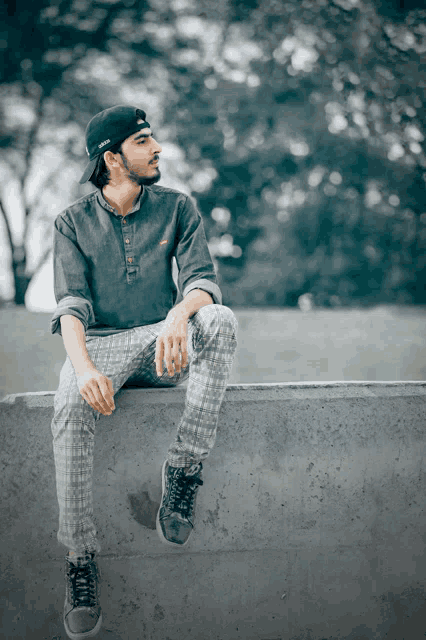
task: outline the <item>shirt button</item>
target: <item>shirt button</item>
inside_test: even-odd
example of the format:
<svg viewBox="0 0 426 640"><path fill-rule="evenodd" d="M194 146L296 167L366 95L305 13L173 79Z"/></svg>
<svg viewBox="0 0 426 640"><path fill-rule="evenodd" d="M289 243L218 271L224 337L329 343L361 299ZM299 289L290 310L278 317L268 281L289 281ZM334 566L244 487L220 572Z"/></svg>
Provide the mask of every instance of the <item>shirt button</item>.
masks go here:
<svg viewBox="0 0 426 640"><path fill-rule="evenodd" d="M122 223L125 224L127 223L127 220L124 218L123 217Z"/></svg>
<svg viewBox="0 0 426 640"><path fill-rule="evenodd" d="M129 257L128 260L129 263L132 263L133 262L133 258Z"/></svg>
<svg viewBox="0 0 426 640"><path fill-rule="evenodd" d="M129 241L131 240L127 239L125 240L126 244L129 244L131 242Z"/></svg>

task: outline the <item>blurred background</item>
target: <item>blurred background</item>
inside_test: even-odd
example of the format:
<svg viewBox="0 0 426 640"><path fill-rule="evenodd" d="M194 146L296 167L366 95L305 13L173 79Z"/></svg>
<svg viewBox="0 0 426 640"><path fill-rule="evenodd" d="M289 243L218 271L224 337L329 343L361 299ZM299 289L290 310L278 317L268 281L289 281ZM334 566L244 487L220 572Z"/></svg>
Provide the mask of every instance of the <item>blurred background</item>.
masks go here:
<svg viewBox="0 0 426 640"><path fill-rule="evenodd" d="M55 389L65 353L60 336L50 336L49 316L55 307L51 246L54 218L68 205L94 187L77 184L86 163L84 130L94 113L118 103L142 107L162 148L162 184L182 191L195 198L202 215L225 303L235 311L240 323L239 346L231 382L275 382L310 380L426 380L426 250L425 157L426 13L423 0L149 0L10 0L0 6L0 294L1 356L0 393Z"/></svg>

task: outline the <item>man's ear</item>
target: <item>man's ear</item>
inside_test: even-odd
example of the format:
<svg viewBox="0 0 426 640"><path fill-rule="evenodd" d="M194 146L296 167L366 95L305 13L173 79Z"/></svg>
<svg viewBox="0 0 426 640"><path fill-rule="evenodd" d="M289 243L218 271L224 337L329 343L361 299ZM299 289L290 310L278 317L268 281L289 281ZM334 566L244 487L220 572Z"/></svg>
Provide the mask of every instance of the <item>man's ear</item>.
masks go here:
<svg viewBox="0 0 426 640"><path fill-rule="evenodd" d="M114 154L109 150L107 150L104 154L104 161L107 167L110 168L114 166L116 166L117 162L116 154Z"/></svg>

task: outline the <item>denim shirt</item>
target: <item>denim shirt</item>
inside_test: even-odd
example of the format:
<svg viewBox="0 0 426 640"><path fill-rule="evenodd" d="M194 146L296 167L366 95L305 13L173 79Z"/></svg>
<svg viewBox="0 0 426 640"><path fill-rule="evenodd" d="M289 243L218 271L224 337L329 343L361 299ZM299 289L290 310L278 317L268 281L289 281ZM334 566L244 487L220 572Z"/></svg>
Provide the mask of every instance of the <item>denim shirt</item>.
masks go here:
<svg viewBox="0 0 426 640"><path fill-rule="evenodd" d="M139 198L125 218L117 213L104 198L100 189L80 199L58 215L54 223L54 288L57 306L51 321L51 332L61 334L60 316L67 314L75 316L82 322L86 335L107 335L138 326L153 324L164 320L178 298L184 298L192 289L201 289L209 293L216 304L222 304L222 297L206 238L201 215L189 197L178 191L156 185L143 187ZM177 288L172 276L172 260L175 256L178 269Z"/></svg>

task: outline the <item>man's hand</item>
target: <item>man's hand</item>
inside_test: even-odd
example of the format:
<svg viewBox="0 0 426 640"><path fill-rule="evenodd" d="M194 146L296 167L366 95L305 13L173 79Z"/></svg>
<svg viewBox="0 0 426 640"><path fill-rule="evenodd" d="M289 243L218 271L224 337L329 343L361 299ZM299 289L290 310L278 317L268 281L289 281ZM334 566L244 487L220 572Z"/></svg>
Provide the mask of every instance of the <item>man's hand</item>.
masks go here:
<svg viewBox="0 0 426 640"><path fill-rule="evenodd" d="M188 314L176 307L167 314L165 329L157 338L156 345L156 355L155 359L157 375L162 377L163 365L163 359L165 360L167 369L169 376L173 376L175 372L178 373L187 366L187 334Z"/></svg>
<svg viewBox="0 0 426 640"><path fill-rule="evenodd" d="M88 369L77 375L77 382L80 393L90 406L104 415L110 415L115 408L113 396L114 393L112 381L95 369Z"/></svg>

